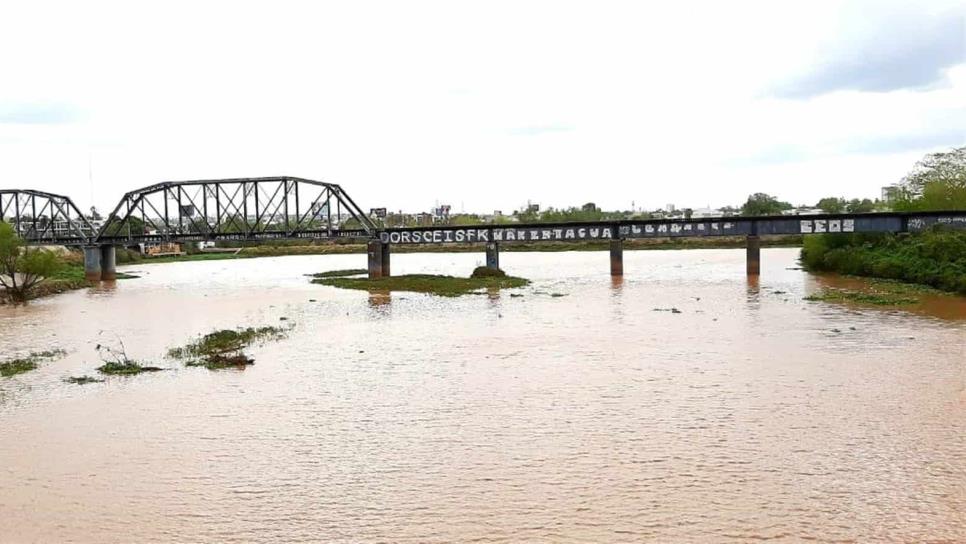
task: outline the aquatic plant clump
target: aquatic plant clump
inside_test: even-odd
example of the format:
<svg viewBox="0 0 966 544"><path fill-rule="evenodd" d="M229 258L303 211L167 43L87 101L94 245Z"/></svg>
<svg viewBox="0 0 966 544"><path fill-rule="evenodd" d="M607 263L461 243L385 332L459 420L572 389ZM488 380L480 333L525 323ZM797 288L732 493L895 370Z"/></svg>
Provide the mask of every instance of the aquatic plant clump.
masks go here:
<svg viewBox="0 0 966 544"><path fill-rule="evenodd" d="M254 360L244 354L242 350L253 343L284 338L286 330L278 327L266 326L265 327L221 330L206 334L197 340L182 347L173 348L168 351L168 357L184 360L186 366L203 366L209 369L236 368L254 364Z"/></svg>
<svg viewBox="0 0 966 544"><path fill-rule="evenodd" d="M807 301L838 302L849 302L884 306L905 305L914 304L920 301L918 299L900 295L895 293L865 292L836 289L828 289L818 294L814 294L803 298Z"/></svg>
<svg viewBox="0 0 966 544"><path fill-rule="evenodd" d="M449 297L453 297L470 294L478 294L487 289L506 289L523 287L530 284L529 280L510 276L494 277L480 277L462 278L440 275L429 275L416 274L378 278L315 278L312 283L347 289L382 291L401 291L423 293Z"/></svg>
<svg viewBox="0 0 966 544"><path fill-rule="evenodd" d="M97 368L99 372L109 375L134 375L146 372L155 372L165 370L159 367L142 365L128 356L123 342L118 338L119 347L113 347L99 343L95 348L97 352L101 354L103 365Z"/></svg>
<svg viewBox="0 0 966 544"><path fill-rule="evenodd" d="M97 368L98 372L109 375L134 375L146 372L155 372L162 371L162 368L153 366L145 366L133 360L125 360L123 361L110 361Z"/></svg>
<svg viewBox="0 0 966 544"><path fill-rule="evenodd" d="M90 376L86 376L74 377L74 376L64 379L65 382L68 383L80 385L91 383L101 383L106 380L95 378Z"/></svg>
<svg viewBox="0 0 966 544"><path fill-rule="evenodd" d="M333 270L308 275L314 278L322 278L343 277L363 275L368 273L368 269L345 269L341 270Z"/></svg>
<svg viewBox="0 0 966 544"><path fill-rule="evenodd" d="M508 276L504 271L498 268L491 268L484 266L475 268L470 277L475 279L484 278L504 278Z"/></svg>
<svg viewBox="0 0 966 544"><path fill-rule="evenodd" d="M41 361L57 358L67 353L63 350L58 349L39 352L33 352L24 357L15 358L0 363L0 377L9 377L37 369Z"/></svg>

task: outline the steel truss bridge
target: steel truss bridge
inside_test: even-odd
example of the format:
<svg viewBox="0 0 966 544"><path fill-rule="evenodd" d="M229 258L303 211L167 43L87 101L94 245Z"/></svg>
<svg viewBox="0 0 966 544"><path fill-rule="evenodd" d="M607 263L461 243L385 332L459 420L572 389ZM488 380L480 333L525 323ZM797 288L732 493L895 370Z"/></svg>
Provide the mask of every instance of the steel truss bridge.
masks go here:
<svg viewBox="0 0 966 544"><path fill-rule="evenodd" d="M0 190L0 221L10 223L21 238L32 245L131 245L147 242L237 240L369 238L376 234L377 228L340 185L293 177L263 177L158 183L127 193L99 227L95 227L80 211L69 197L31 190Z"/></svg>
<svg viewBox="0 0 966 544"><path fill-rule="evenodd" d="M163 182L126 193L102 224L96 228L68 197L34 190L0 190L0 221L8 222L27 243L88 246L129 245L146 242L238 240L259 241L282 239L346 239L370 240L386 245L411 244L598 241L664 237L745 236L822 233L827 232L915 232L939 224L966 229L966 210L937 212L834 214L802 216L733 217L658 220L625 220L579 223L416 227L412 228L379 228L339 185L294 177L272 177Z"/></svg>

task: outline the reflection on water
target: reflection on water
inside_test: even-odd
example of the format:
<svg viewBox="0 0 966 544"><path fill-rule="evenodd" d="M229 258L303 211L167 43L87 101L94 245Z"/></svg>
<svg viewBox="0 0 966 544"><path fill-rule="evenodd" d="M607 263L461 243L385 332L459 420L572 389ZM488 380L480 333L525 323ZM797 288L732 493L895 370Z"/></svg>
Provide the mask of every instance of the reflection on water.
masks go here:
<svg viewBox="0 0 966 544"><path fill-rule="evenodd" d="M535 283L517 291L458 298L339 290L309 283L302 274L358 266L363 256L316 256L138 266L143 278L118 282L116 287L64 294L23 308L0 308L0 355L60 347L70 354L33 372L0 381L0 541L142 542L359 541L743 541L772 538L794 541L965 541L966 505L966 312L962 298L938 297L906 310L805 302L801 298L825 286L860 280L816 278L794 269L796 250L765 249L759 281L745 280L743 250L627 251L623 280L610 279L607 253L504 254L503 266ZM250 350L257 363L243 372L212 372L163 359L166 349L215 328L279 323L283 317L296 326L287 339ZM132 357L169 367L170 371L80 386L63 383L64 376L94 375L101 332L123 338ZM394 255L393 272L467 274L484 259L481 254Z"/></svg>

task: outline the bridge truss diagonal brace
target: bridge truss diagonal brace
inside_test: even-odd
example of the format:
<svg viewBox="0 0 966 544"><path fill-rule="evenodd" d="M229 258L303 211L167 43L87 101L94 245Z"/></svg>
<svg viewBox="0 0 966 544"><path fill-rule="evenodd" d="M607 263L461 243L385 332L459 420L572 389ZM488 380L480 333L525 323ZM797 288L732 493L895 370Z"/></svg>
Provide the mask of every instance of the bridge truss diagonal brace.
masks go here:
<svg viewBox="0 0 966 544"><path fill-rule="evenodd" d="M33 190L0 190L0 221L9 223L21 238L31 244L85 244L95 235L94 228L73 201L67 196Z"/></svg>
<svg viewBox="0 0 966 544"><path fill-rule="evenodd" d="M227 240L320 239L343 237L370 237L377 229L368 217L339 185L300 178L282 177L218 179L160 183L127 193L111 213L96 237L96 242L153 242L173 240Z"/></svg>

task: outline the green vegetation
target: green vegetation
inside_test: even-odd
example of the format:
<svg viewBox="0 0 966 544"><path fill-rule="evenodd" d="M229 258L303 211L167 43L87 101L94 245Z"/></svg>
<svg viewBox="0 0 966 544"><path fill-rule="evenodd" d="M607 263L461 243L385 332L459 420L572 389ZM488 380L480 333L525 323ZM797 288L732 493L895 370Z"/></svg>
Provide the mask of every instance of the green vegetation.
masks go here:
<svg viewBox="0 0 966 544"><path fill-rule="evenodd" d="M485 266L481 266L476 268L475 268L470 277L473 279L496 278L506 278L507 274L503 270L496 268L489 268Z"/></svg>
<svg viewBox="0 0 966 544"><path fill-rule="evenodd" d="M161 368L153 366L146 366L128 357L123 341L118 340L120 347L116 348L101 344L98 344L95 349L101 354L103 365L97 368L100 373L111 375L135 375L144 372L155 372L165 370Z"/></svg>
<svg viewBox="0 0 966 544"><path fill-rule="evenodd" d="M0 223L0 288L0 304L11 302L15 304L22 304L29 300L92 286L90 281L86 280L82 253L78 251L59 252L46 248L27 247L8 224ZM137 262L139 255L135 252L117 247L117 263ZM138 276L118 272L117 279L132 279ZM10 271L18 272L15 277Z"/></svg>
<svg viewBox="0 0 966 544"><path fill-rule="evenodd" d="M884 278L925 285L947 291L966 295L966 232L937 227L925 232L910 234L825 234L806 237L801 255L802 266L811 271L828 271L851 275ZM896 189L896 209L911 211L966 209L966 146L947 153L928 154Z"/></svg>
<svg viewBox="0 0 966 544"><path fill-rule="evenodd" d="M764 193L756 193L749 196L747 201L741 206L741 214L744 216L758 216L779 215L785 210L794 208L790 203L786 202L780 201L775 197Z"/></svg>
<svg viewBox="0 0 966 544"><path fill-rule="evenodd" d="M40 362L60 357L66 354L66 352L58 349L39 352L33 352L24 357L15 358L0 363L0 377L9 377L36 369Z"/></svg>
<svg viewBox="0 0 966 544"><path fill-rule="evenodd" d="M315 278L313 283L347 289L385 291L403 291L432 294L440 296L453 297L470 294L477 294L486 289L505 289L522 287L530 284L529 280L508 276L501 271L481 272L479 267L471 278L461 278L439 275L405 275L371 279L367 278Z"/></svg>
<svg viewBox="0 0 966 544"><path fill-rule="evenodd" d="M942 290L966 295L966 232L960 232L935 229L919 234L827 234L806 237L801 256L802 265L809 271L828 271L851 275L884 278L931 286Z"/></svg>
<svg viewBox="0 0 966 544"><path fill-rule="evenodd" d="M33 289L55 274L63 265L62 260L52 251L45 249L28 247L18 235L12 226L0 221L0 284L3 288L7 297L15 304L25 304L33 294Z"/></svg>
<svg viewBox="0 0 966 544"><path fill-rule="evenodd" d="M857 199L848 200L844 198L828 197L820 200L815 206L826 213L834 214L841 213L866 213L875 211L877 203L869 199L865 199L861 200Z"/></svg>
<svg viewBox="0 0 966 544"><path fill-rule="evenodd" d="M885 305L889 306L914 304L920 301L916 298L904 296L895 293L883 292L866 292L843 289L834 289L830 288L824 290L820 293L805 297L804 300L809 301L838 302L848 302L864 304L881 305Z"/></svg>
<svg viewBox="0 0 966 544"><path fill-rule="evenodd" d="M135 375L144 372L155 372L165 370L161 368L153 366L144 366L137 362L132 360L114 361L106 362L101 366L97 368L100 373L111 375Z"/></svg>
<svg viewBox="0 0 966 544"><path fill-rule="evenodd" d="M343 277L361 275L369 273L367 269L345 269L341 270L335 270L322 272L309 275L314 278L320 278Z"/></svg>
<svg viewBox="0 0 966 544"><path fill-rule="evenodd" d="M894 210L901 211L955 210L966 210L966 145L946 152L928 154L914 166L913 170L905 177L897 188L894 197Z"/></svg>
<svg viewBox="0 0 966 544"><path fill-rule="evenodd" d="M100 383L106 380L96 378L89 376L81 376L79 377L69 377L63 380L67 383L75 384L80 385L91 383Z"/></svg>
<svg viewBox="0 0 966 544"><path fill-rule="evenodd" d="M205 335L185 346L170 349L168 353L169 357L185 361L186 366L203 366L209 369L236 368L253 364L254 360L248 357L243 353L243 349L256 342L282 339L285 335L285 330L277 327L265 326L256 328L232 329L219 330Z"/></svg>

